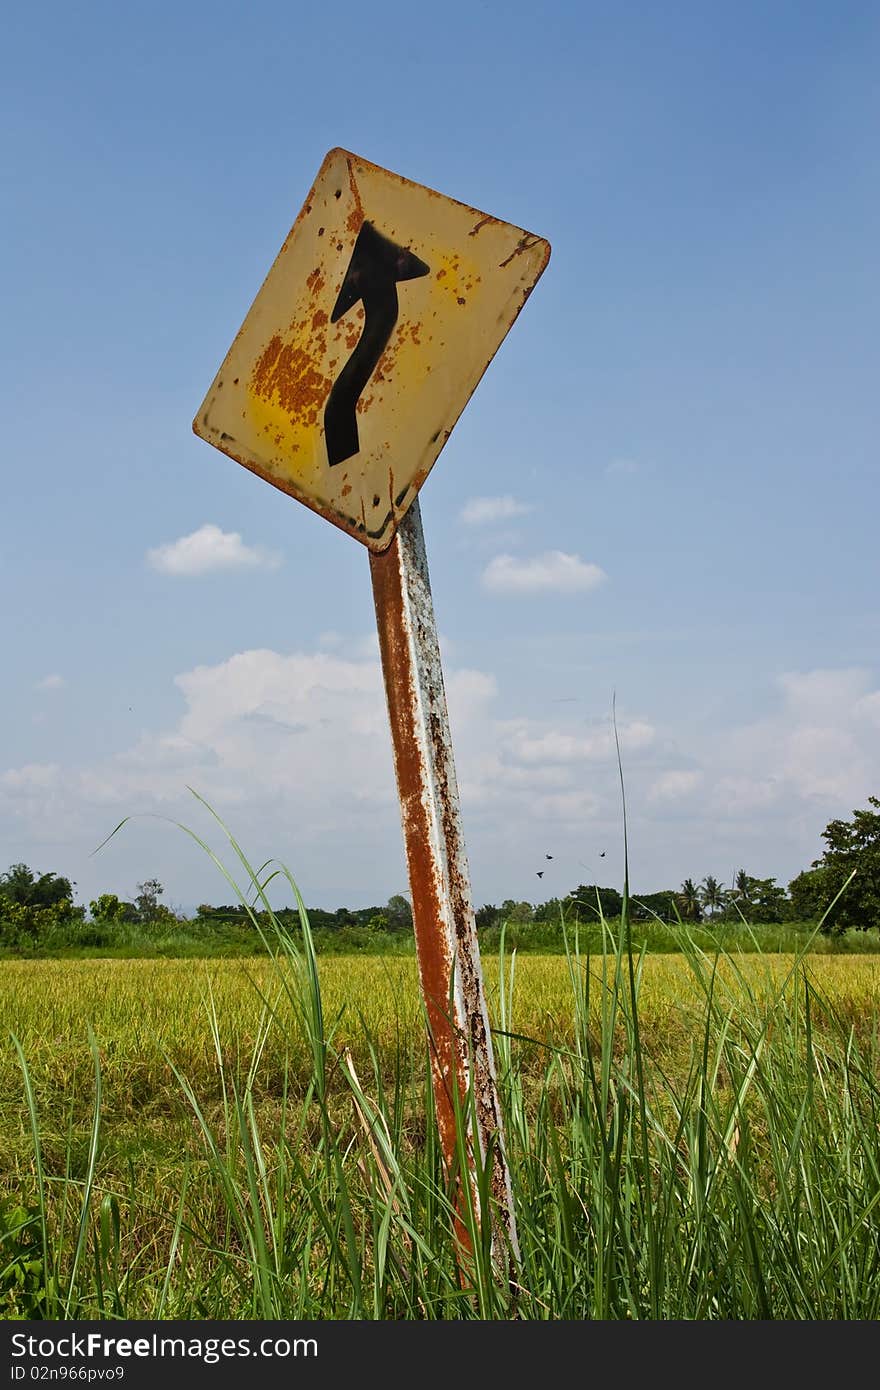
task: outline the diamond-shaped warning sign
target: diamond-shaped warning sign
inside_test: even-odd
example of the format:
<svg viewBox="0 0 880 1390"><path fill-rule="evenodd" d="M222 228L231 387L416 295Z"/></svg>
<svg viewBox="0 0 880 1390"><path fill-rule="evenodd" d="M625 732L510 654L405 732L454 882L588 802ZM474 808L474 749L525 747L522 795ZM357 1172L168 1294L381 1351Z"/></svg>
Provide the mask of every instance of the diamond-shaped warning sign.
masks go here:
<svg viewBox="0 0 880 1390"><path fill-rule="evenodd" d="M356 537L374 551L385 550L480 379L549 260L549 242L337 148L326 156L308 197L252 305L194 421L193 428L200 437Z"/></svg>

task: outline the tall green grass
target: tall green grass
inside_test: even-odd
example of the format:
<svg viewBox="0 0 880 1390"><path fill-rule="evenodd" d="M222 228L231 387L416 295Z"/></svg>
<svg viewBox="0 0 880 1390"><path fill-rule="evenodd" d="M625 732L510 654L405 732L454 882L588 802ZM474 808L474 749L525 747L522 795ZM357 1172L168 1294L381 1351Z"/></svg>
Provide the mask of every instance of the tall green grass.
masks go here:
<svg viewBox="0 0 880 1390"><path fill-rule="evenodd" d="M307 913L289 873L270 864L254 868L231 838L246 889L220 865L263 936L273 969L259 983L259 1023L247 1056L231 1057L216 999L206 998L215 1074L211 1087L168 1055L176 1128L190 1140L159 1186L142 1184L135 1163L107 1162L113 1148L99 1043L92 1036L90 1091L71 1094L66 1132L48 1134L26 1049L15 1040L29 1159L7 1182L0 1260L0 1309L7 1318L356 1319L873 1319L880 1315L880 1123L877 1017L858 1030L817 985L806 949L781 971L683 936L687 970L700 1004L689 1016L685 1066L665 1069L641 1024L646 956L630 939L626 909L618 927L601 921L601 951L574 932L566 938L567 1026L539 1032L518 1022L516 980L523 963L503 938L493 1007L496 1055L521 1252L508 1277L500 1277L487 1222L465 1209L471 1255L455 1239L454 1187L443 1173L424 1047L390 1020L391 1044L362 1019L355 1048L338 1015L328 1016ZM287 932L271 911L268 888L281 873L299 904L299 931ZM287 1055L280 1087L266 1098L262 1060L280 1038ZM490 1204L491 1173L476 1173L482 1210Z"/></svg>

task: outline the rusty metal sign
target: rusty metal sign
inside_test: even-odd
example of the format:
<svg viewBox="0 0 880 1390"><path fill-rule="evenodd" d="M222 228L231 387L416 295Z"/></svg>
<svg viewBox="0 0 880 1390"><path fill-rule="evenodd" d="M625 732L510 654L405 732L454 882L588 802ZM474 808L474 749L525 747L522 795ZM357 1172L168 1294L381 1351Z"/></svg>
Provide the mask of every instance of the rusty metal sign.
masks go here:
<svg viewBox="0 0 880 1390"><path fill-rule="evenodd" d="M545 240L414 183L338 148L326 155L315 183L195 418L196 434L361 541L368 549L411 892L419 974L430 1040L432 1080L445 1173L455 1190L456 1229L464 1261L473 1250L466 1213L491 1223L493 1260L508 1275L519 1259L515 1213L472 902L437 634L417 494L460 414L545 266L551 249ZM477 1160L491 1168L489 1213L480 1206Z"/></svg>
<svg viewBox="0 0 880 1390"><path fill-rule="evenodd" d="M551 249L547 241L337 148L326 155L308 197L253 303L192 424L196 434L283 491L296 498L379 554L387 548L479 381L547 263Z"/></svg>

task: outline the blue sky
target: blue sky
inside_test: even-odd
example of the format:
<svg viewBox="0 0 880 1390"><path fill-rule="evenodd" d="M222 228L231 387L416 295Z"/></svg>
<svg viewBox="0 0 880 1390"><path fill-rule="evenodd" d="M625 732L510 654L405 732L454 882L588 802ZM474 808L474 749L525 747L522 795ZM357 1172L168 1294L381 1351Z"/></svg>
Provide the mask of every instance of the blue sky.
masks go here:
<svg viewBox="0 0 880 1390"><path fill-rule="evenodd" d="M823 826L880 792L880 593L877 528L880 14L871 3L610 4L282 5L21 6L5 23L4 170L5 469L0 588L5 654L0 727L0 869L19 860L75 879L78 901L158 876L175 907L231 896L213 863L170 819L221 842L187 785L208 799L255 860L283 859L314 906L369 905L407 887L365 549L191 434L191 420L330 147L338 146L550 239L551 263L466 409L421 492L475 901L540 900L584 882L623 883L622 816L610 719L615 699L626 781L631 883L642 892L741 868L785 882L820 853ZM133 818L96 856L94 849L125 815Z"/></svg>

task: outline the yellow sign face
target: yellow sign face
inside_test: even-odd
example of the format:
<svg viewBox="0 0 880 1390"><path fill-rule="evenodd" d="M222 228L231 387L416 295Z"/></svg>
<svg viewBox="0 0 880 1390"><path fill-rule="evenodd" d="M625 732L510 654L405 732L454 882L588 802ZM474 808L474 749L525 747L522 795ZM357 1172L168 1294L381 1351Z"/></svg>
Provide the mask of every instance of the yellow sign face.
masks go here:
<svg viewBox="0 0 880 1390"><path fill-rule="evenodd" d="M197 435L377 551L386 549L476 386L547 263L549 242L336 148L326 156L309 195L253 303L192 425Z"/></svg>

